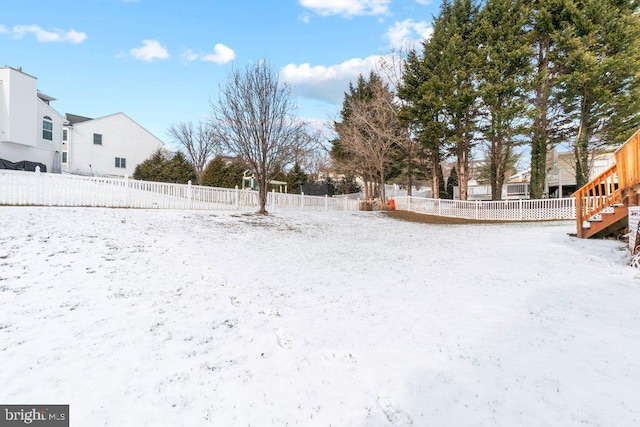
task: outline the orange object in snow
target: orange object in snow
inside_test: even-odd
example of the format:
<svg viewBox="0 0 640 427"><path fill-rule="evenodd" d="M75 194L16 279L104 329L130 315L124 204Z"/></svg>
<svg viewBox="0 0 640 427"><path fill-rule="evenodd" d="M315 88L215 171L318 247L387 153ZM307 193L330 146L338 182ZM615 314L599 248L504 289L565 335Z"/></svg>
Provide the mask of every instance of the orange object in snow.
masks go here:
<svg viewBox="0 0 640 427"><path fill-rule="evenodd" d="M387 207L391 210L396 210L395 200L391 199L387 201Z"/></svg>

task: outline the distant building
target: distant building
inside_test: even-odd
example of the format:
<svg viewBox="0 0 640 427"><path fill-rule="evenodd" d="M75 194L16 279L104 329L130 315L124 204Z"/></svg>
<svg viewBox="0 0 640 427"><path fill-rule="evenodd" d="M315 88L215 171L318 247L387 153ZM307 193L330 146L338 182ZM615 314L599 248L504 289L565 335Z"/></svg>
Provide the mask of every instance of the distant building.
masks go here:
<svg viewBox="0 0 640 427"><path fill-rule="evenodd" d="M67 113L63 133L62 170L70 173L108 175L118 176L133 175L136 166L146 160L157 150L163 147L163 142L157 138L125 114L121 112L94 119Z"/></svg>
<svg viewBox="0 0 640 427"><path fill-rule="evenodd" d="M25 73L20 68L0 67L0 158L13 162L19 162L24 161L42 163L46 166L48 172L60 172L61 168L62 137L64 118L49 104L56 99L38 91L36 78Z"/></svg>
<svg viewBox="0 0 640 427"><path fill-rule="evenodd" d="M20 68L0 67L0 158L10 163L27 162L43 163L48 172L58 173L65 172L92 175L108 175L119 176L132 175L137 165L151 156L155 151L163 146L163 142L142 127L124 113L117 113L95 119L71 114L64 117L49 104L56 99L38 91L36 78L25 73Z"/></svg>
<svg viewBox="0 0 640 427"><path fill-rule="evenodd" d="M552 149L547 156L547 177L545 185L545 193L551 198L568 197L578 190L576 181L575 170L575 156L573 152L562 152ZM588 179L591 180L597 176L615 163L615 148L602 151L590 157L590 161L591 167Z"/></svg>

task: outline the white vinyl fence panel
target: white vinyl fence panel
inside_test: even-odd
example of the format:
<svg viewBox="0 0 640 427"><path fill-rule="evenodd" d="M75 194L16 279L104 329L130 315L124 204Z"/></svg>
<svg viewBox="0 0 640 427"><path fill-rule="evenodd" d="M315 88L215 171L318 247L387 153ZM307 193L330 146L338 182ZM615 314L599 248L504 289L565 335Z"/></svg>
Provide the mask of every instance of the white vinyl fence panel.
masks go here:
<svg viewBox="0 0 640 427"><path fill-rule="evenodd" d="M640 207L629 207L628 211L629 241L629 249L631 253L636 253L640 243L638 240L638 233L640 226Z"/></svg>
<svg viewBox="0 0 640 427"><path fill-rule="evenodd" d="M483 220L511 220L515 221L530 220L566 220L575 219L575 202L574 198L529 200L477 201L467 201L409 197L400 197L395 199L396 209L441 216Z"/></svg>
<svg viewBox="0 0 640 427"><path fill-rule="evenodd" d="M0 205L17 205L111 207L177 209L242 210L249 211L258 209L259 205L258 193L254 191L197 186L132 180L127 178L91 177L48 173L0 170ZM269 193L266 210L353 211L358 210L359 204L357 200L275 193Z"/></svg>

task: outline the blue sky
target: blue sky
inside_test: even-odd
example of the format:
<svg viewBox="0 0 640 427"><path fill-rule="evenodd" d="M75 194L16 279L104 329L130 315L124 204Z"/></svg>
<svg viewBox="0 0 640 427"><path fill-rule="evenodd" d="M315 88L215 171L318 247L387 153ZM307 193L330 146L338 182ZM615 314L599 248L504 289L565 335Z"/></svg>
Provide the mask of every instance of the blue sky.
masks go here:
<svg viewBox="0 0 640 427"><path fill-rule="evenodd" d="M419 40L429 35L433 15L438 13L439 0L190 0L181 2L157 0L88 0L45 2L41 0L3 0L0 22L0 65L22 67L23 71L38 78L39 90L58 99L52 104L58 112L98 117L122 111L171 146L165 130L174 122L205 120L210 111L209 100L217 100L219 85L225 83L230 70L265 58L296 90L300 117L316 121L332 119L339 111L343 93L359 73L368 73L378 57L389 53L391 47Z"/></svg>

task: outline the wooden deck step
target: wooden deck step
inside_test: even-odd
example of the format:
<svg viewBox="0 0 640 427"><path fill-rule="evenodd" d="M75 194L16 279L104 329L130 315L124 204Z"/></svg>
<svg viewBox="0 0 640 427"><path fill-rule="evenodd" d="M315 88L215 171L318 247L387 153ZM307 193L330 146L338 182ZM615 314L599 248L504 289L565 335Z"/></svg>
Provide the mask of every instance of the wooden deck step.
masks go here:
<svg viewBox="0 0 640 427"><path fill-rule="evenodd" d="M628 215L628 208L624 205L617 205L612 205L612 210L603 211L583 223L583 238L589 238L593 237L600 238L615 234L626 227L627 223L626 219Z"/></svg>

